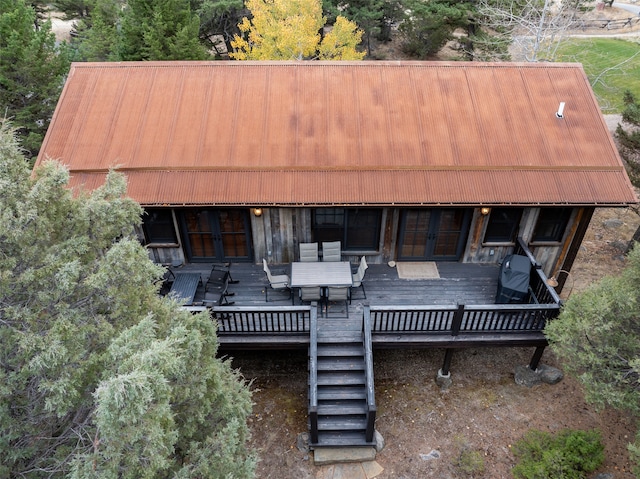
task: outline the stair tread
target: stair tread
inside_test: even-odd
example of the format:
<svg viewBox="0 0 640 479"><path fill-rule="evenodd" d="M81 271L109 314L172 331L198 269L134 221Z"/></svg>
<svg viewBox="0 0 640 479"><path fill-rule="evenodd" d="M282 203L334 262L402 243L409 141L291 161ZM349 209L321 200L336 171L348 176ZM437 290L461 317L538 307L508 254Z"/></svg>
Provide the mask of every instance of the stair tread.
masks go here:
<svg viewBox="0 0 640 479"><path fill-rule="evenodd" d="M318 404L318 415L329 416L327 415L339 416L365 415L367 412L366 405L362 404L348 405L332 405Z"/></svg>
<svg viewBox="0 0 640 479"><path fill-rule="evenodd" d="M339 375L319 374L317 380L317 386L330 386L353 385L360 385L364 386L365 382L364 374L360 375Z"/></svg>
<svg viewBox="0 0 640 479"><path fill-rule="evenodd" d="M366 418L351 418L346 420L344 419L334 417L322 418L318 417L318 431L351 431L356 432L365 430L367 422Z"/></svg>
<svg viewBox="0 0 640 479"><path fill-rule="evenodd" d="M366 399L366 392L363 386L356 388L351 388L347 390L344 388L333 388L330 390L326 390L322 388L319 388L317 394L318 400L362 400Z"/></svg>
<svg viewBox="0 0 640 479"><path fill-rule="evenodd" d="M364 432L330 432L324 431L319 433L318 438L318 442L312 445L316 447L328 447L337 446L341 447L350 446L370 446L375 444L366 442Z"/></svg>
<svg viewBox="0 0 640 479"><path fill-rule="evenodd" d="M339 357L362 356L364 355L364 349L362 345L357 343L352 344L346 343L340 344L326 344L318 345L317 352L318 357Z"/></svg>
<svg viewBox="0 0 640 479"><path fill-rule="evenodd" d="M319 358L317 362L318 371L363 371L365 367L365 363L363 358L351 357L353 358Z"/></svg>

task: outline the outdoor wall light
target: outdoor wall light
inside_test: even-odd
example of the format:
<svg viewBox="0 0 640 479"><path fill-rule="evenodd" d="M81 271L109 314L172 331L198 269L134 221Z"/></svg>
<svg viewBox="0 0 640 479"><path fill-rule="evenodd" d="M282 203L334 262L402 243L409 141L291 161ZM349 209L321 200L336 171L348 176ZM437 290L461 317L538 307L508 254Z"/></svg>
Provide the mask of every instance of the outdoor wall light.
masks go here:
<svg viewBox="0 0 640 479"><path fill-rule="evenodd" d="M256 217L258 217L262 216L263 211L262 208L261 208L258 207L253 209L253 212Z"/></svg>
<svg viewBox="0 0 640 479"><path fill-rule="evenodd" d="M546 281L549 286L556 288L559 284L558 278L561 273L565 273L567 276L567 278L571 280L571 285L568 293L567 298L570 296L575 285L575 280L569 271L561 269L556 274L549 278Z"/></svg>
<svg viewBox="0 0 640 479"><path fill-rule="evenodd" d="M489 207L482 207L480 211L483 216L485 216L489 214L491 210Z"/></svg>

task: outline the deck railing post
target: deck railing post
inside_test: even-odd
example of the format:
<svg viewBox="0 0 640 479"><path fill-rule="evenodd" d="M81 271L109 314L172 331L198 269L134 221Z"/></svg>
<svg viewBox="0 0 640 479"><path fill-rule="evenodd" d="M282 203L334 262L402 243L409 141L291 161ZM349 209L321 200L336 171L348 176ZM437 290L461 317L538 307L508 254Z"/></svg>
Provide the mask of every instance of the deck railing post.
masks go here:
<svg viewBox="0 0 640 479"><path fill-rule="evenodd" d="M310 431L310 442L313 444L317 444L319 439L318 426L318 412L317 407L309 407Z"/></svg>
<svg viewBox="0 0 640 479"><path fill-rule="evenodd" d="M451 336L456 336L459 334L464 314L465 307L464 304L459 304L453 318L451 332Z"/></svg>
<svg viewBox="0 0 640 479"><path fill-rule="evenodd" d="M376 414L377 410L375 405L368 405L367 420L365 434L365 441L369 443L373 442L374 438L375 426Z"/></svg>

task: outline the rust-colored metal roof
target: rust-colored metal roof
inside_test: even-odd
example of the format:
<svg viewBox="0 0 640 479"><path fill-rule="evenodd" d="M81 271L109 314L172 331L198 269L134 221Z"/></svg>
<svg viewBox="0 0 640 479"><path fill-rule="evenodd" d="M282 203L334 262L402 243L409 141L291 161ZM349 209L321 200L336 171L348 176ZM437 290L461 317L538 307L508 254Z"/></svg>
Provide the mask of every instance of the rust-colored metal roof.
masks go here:
<svg viewBox="0 0 640 479"><path fill-rule="evenodd" d="M618 205L638 202L586 77L580 64L421 62L234 62L74 63L38 157L38 164L48 157L61 160L72 172L71 186L93 189L103 183L106 170L115 167L128 175L129 195L143 205L464 205L531 204ZM565 103L563 119L555 117L561 101Z"/></svg>

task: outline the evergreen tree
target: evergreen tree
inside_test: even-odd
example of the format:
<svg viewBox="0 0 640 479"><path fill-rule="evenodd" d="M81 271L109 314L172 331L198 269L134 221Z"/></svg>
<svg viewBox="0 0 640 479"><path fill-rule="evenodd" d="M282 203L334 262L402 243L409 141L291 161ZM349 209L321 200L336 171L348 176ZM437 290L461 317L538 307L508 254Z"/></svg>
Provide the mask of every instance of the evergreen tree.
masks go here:
<svg viewBox="0 0 640 479"><path fill-rule="evenodd" d="M0 125L0 323L0 477L72 478L123 478L252 477L256 460L245 444L249 434L246 419L251 409L250 391L228 362L218 359L215 325L207 313L192 315L171 300L158 296L156 282L163 273L163 268L153 264L133 233L133 227L140 222L141 208L125 196L126 184L124 176L110 171L103 186L92 193L72 192L66 187L70 173L55 161L48 161L32 175L6 122Z"/></svg>
<svg viewBox="0 0 640 479"><path fill-rule="evenodd" d="M246 12L244 10L244 5L242 0L192 0L193 8L200 20L200 39L210 50L214 50L219 54L223 53L222 47L213 41L217 38L222 38L225 45L226 52L232 52L231 40L240 32L237 26Z"/></svg>
<svg viewBox="0 0 640 479"><path fill-rule="evenodd" d="M128 0L121 16L121 28L117 56L119 60L126 61L155 60L204 60L210 58L209 52L204 48L199 39L200 22L198 17L191 9L190 3L183 0Z"/></svg>
<svg viewBox="0 0 640 479"><path fill-rule="evenodd" d="M87 14L75 20L75 35L71 42L76 49L80 61L117 61L118 31L118 26L123 6L119 0L91 0L91 8L87 8Z"/></svg>
<svg viewBox="0 0 640 479"><path fill-rule="evenodd" d="M636 416L640 415L640 323L637 319L640 315L640 248L635 248L628 256L628 264L622 274L616 277L608 277L582 293L574 294L565 304L558 318L548 323L545 332L552 349L563 361L564 368L580 380L584 388L587 401L600 407L607 406L632 412ZM636 463L640 463L640 432L634 444L629 446Z"/></svg>
<svg viewBox="0 0 640 479"><path fill-rule="evenodd" d="M65 44L57 45L49 22L39 23L34 9L22 0L0 0L0 116L10 117L17 128L23 145L31 158L37 155L59 97L70 63L68 51Z"/></svg>
<svg viewBox="0 0 640 479"><path fill-rule="evenodd" d="M342 17L338 17L332 31L322 39L320 32L327 20L322 15L321 0L247 0L246 5L252 16L251 20L245 17L238 26L243 36L236 35L232 43L234 50L230 57L240 60L289 60L319 59L360 60L365 54L356 50L356 46L360 43L362 33L354 23Z"/></svg>
<svg viewBox="0 0 640 479"><path fill-rule="evenodd" d="M406 53L421 59L426 59L438 52L449 40L453 39L453 32L459 28L467 28L473 6L469 2L457 0L433 0L426 2L419 0L405 0L404 5L407 13L399 28L403 41L402 48Z"/></svg>

